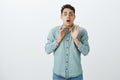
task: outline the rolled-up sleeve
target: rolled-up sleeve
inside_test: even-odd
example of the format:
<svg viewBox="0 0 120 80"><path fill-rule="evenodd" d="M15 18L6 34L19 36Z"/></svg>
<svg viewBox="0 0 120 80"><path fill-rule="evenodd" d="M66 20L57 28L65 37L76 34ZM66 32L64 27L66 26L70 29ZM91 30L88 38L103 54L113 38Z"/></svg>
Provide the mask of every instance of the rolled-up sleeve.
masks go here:
<svg viewBox="0 0 120 80"><path fill-rule="evenodd" d="M90 48L89 47L88 38L88 34L86 30L84 28L82 35L82 36L78 45L77 46L79 51L85 56L89 53Z"/></svg>
<svg viewBox="0 0 120 80"><path fill-rule="evenodd" d="M53 31L54 30L51 30L48 35L47 39L47 43L45 45L45 50L47 54L49 54L53 52L54 52L58 45L55 38Z"/></svg>

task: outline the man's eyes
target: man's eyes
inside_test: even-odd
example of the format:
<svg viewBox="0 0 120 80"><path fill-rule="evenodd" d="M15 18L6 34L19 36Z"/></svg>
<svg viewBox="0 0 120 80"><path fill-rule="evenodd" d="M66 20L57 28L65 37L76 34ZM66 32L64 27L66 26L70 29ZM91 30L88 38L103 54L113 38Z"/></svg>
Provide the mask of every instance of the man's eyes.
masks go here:
<svg viewBox="0 0 120 80"><path fill-rule="evenodd" d="M70 15L68 16L73 16L73 14L64 14L64 16Z"/></svg>
<svg viewBox="0 0 120 80"><path fill-rule="evenodd" d="M64 16L67 16L67 14L64 14Z"/></svg>

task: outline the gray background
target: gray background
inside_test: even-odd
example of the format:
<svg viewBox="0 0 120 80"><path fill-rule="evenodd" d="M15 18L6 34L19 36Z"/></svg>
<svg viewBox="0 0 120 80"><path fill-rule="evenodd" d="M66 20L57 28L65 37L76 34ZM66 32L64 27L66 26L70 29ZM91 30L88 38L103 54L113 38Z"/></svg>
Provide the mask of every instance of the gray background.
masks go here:
<svg viewBox="0 0 120 80"><path fill-rule="evenodd" d="M60 18L60 10L62 5L66 3L69 3L73 5L76 9L76 18L75 23L86 28L89 34L90 52L88 56L82 56L82 64L84 72L84 80L119 80L120 78L120 64L119 60L120 54L120 29L120 1L118 0L74 0L76 1L70 0L66 0L62 1L58 0L0 0L0 80L52 80L53 55L47 55L45 52L44 47L47 40L47 36L50 29L58 25L59 25L63 24Z"/></svg>

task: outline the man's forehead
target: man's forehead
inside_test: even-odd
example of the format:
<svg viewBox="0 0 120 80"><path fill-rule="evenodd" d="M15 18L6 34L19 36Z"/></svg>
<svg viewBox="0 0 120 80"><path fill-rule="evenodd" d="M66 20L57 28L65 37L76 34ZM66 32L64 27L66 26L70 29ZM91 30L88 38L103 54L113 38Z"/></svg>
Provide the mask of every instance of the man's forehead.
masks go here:
<svg viewBox="0 0 120 80"><path fill-rule="evenodd" d="M63 11L63 13L74 13L73 10L69 9L70 8L65 8Z"/></svg>

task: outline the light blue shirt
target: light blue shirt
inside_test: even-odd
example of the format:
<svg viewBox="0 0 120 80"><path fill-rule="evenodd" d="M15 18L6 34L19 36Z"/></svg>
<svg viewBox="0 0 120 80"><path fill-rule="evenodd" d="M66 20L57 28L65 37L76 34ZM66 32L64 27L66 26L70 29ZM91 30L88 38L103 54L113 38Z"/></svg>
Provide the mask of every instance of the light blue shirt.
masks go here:
<svg viewBox="0 0 120 80"><path fill-rule="evenodd" d="M56 39L58 38L59 30L59 26L55 27L49 32L47 39L48 40L46 44L45 45L45 49L46 53L50 54L51 53L53 52L54 54L54 63L53 72L58 75L66 78L75 77L81 75L83 72L81 64L81 52L83 55L87 55L89 51L88 36L87 31L82 27L80 27L78 36L78 40L80 41L78 45L75 44L68 29L66 29L66 33L64 37L60 43L61 44L57 44ZM75 26L72 26L72 30L76 29L75 28Z"/></svg>

